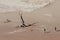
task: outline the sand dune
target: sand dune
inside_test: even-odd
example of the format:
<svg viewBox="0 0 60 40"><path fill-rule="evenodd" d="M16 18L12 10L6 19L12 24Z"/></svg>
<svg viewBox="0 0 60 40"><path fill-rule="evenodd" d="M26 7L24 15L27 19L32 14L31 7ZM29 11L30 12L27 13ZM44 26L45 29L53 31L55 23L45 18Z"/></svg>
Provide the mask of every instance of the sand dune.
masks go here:
<svg viewBox="0 0 60 40"><path fill-rule="evenodd" d="M60 40L60 31L56 31L56 29L58 30L60 30L60 10L59 12L60 8L60 4L59 6L60 0L56 0L50 5L48 5L42 8L37 9L31 12L26 12L20 11L22 14L22 16L24 20L26 25L34 23L37 23L33 25L28 27L25 27L21 28L23 27L17 28L17 26L19 26L22 24L21 21L22 23L21 18L19 14L19 11L17 10L13 11L9 11L5 12L7 11L3 12L0 12L0 40ZM55 30L55 26L56 28ZM33 0L33 1L34 1L35 0Z"/></svg>

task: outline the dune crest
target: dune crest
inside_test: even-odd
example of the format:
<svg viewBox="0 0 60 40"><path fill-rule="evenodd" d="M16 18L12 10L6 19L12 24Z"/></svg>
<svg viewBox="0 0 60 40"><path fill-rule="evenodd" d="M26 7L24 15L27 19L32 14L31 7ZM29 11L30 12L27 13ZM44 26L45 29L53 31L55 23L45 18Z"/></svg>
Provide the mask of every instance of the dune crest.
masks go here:
<svg viewBox="0 0 60 40"><path fill-rule="evenodd" d="M52 0L4 0L0 1L0 11L12 11L21 10L26 12L30 12L36 10L36 9L44 7L48 5L52 2L54 1Z"/></svg>

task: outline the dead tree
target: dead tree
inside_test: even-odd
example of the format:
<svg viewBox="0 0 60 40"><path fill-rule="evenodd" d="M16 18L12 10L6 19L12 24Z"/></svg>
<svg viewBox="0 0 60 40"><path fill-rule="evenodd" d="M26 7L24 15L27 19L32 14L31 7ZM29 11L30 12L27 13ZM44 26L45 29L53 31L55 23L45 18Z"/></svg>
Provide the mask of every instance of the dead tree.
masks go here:
<svg viewBox="0 0 60 40"><path fill-rule="evenodd" d="M21 27L26 27L26 25L22 16L22 14L20 14L21 19L22 23Z"/></svg>
<svg viewBox="0 0 60 40"><path fill-rule="evenodd" d="M44 31L45 33L49 33L51 32L47 31L44 27Z"/></svg>
<svg viewBox="0 0 60 40"><path fill-rule="evenodd" d="M22 13L19 13L19 15L21 19L22 24L16 28L23 27L28 27L33 25L37 23L34 23L26 25L24 20L22 16Z"/></svg>
<svg viewBox="0 0 60 40"><path fill-rule="evenodd" d="M57 29L57 27L55 27L55 31L58 31L56 32L60 31L60 30Z"/></svg>
<svg viewBox="0 0 60 40"><path fill-rule="evenodd" d="M28 27L34 25L35 23L30 24L26 25L22 16L22 13L21 16L22 23L21 27Z"/></svg>
<svg viewBox="0 0 60 40"><path fill-rule="evenodd" d="M56 26L55 28L55 32L57 30Z"/></svg>
<svg viewBox="0 0 60 40"><path fill-rule="evenodd" d="M46 29L44 27L44 32L46 32Z"/></svg>

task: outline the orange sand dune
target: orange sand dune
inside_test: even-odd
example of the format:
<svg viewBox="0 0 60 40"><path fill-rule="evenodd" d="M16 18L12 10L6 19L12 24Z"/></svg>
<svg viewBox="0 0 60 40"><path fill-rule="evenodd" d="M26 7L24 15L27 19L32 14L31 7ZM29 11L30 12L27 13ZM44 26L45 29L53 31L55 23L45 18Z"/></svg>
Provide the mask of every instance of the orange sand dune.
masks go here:
<svg viewBox="0 0 60 40"><path fill-rule="evenodd" d="M21 28L21 27L20 28L16 28L16 26L18 26L18 25L20 26L21 25L21 18L20 19L19 12L15 11L14 12L3 12L3 13L0 13L0 40L60 40L60 31L55 31L55 29L54 28L57 27L58 30L60 30L60 5L59 5L60 4L60 0L55 0L54 3L51 4L52 4L40 9L38 9L34 11L29 13L28 12L23 12L22 16L23 16L23 19L24 19L26 25L31 24L31 23L36 23L36 24L29 27ZM44 30L44 27L46 30ZM8 18L8 21L7 21ZM8 21L9 21L9 22Z"/></svg>

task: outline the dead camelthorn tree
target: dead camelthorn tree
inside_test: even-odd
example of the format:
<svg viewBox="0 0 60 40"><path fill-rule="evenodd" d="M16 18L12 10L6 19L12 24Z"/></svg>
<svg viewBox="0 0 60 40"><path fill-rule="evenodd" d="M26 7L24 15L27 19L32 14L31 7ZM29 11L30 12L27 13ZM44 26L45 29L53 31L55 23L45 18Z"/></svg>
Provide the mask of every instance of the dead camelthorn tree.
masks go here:
<svg viewBox="0 0 60 40"><path fill-rule="evenodd" d="M57 30L56 26L55 29L54 27L55 31Z"/></svg>
<svg viewBox="0 0 60 40"><path fill-rule="evenodd" d="M58 30L56 26L55 25L55 29L54 27L55 31L59 32L58 31L60 31L60 30Z"/></svg>
<svg viewBox="0 0 60 40"><path fill-rule="evenodd" d="M44 27L44 32L46 32L46 29Z"/></svg>
<svg viewBox="0 0 60 40"><path fill-rule="evenodd" d="M21 27L26 27L26 25L22 16L22 14L20 14L21 19L22 23Z"/></svg>
<svg viewBox="0 0 60 40"><path fill-rule="evenodd" d="M22 24L19 26L17 27L28 27L34 25L35 23L30 24L26 25L24 20L22 16L22 12L21 15L19 12L19 15L21 19Z"/></svg>
<svg viewBox="0 0 60 40"><path fill-rule="evenodd" d="M44 27L44 31L45 33L49 33L51 32L47 31Z"/></svg>

